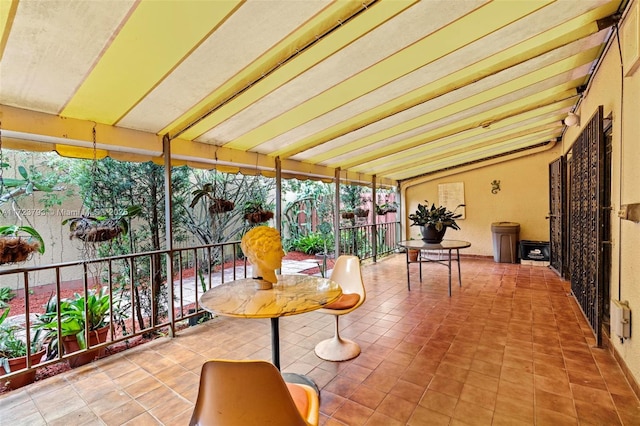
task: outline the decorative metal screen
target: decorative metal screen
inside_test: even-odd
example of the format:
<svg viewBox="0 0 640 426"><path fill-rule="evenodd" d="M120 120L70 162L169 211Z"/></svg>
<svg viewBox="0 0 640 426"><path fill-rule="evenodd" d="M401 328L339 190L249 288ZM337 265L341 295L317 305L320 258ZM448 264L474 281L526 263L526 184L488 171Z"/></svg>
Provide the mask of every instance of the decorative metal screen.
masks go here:
<svg viewBox="0 0 640 426"><path fill-rule="evenodd" d="M587 124L571 149L572 159L570 168L569 233L571 289L597 338L597 344L601 346L601 329L603 305L602 294L603 281L602 276L602 255L601 251L603 214L602 197L602 187L604 143L603 124L603 109L601 105Z"/></svg>
<svg viewBox="0 0 640 426"><path fill-rule="evenodd" d="M550 224L550 265L560 276L565 276L564 264L566 243L565 242L566 229L565 202L565 161L564 157L560 157L549 164L549 182L550 204L549 214Z"/></svg>

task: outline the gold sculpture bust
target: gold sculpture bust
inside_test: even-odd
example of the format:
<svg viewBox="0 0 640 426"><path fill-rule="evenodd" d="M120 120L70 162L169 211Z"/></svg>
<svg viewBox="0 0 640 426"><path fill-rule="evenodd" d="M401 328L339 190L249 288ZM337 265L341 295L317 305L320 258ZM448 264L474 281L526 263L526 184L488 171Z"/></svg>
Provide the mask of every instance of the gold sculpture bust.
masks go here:
<svg viewBox="0 0 640 426"><path fill-rule="evenodd" d="M266 226L258 226L247 232L241 239L241 249L252 265L253 269L253 278L262 280L262 283L258 285L260 289L270 289L277 280L275 270L280 269L282 264L282 259L285 254L282 247L281 238L279 233L276 229Z"/></svg>

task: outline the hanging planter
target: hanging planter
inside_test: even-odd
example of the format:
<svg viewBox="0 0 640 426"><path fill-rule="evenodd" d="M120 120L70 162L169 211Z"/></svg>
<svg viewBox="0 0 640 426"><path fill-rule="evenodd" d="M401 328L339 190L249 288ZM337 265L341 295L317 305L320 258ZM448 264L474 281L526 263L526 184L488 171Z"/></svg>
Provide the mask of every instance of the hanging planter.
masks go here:
<svg viewBox="0 0 640 426"><path fill-rule="evenodd" d="M0 265L19 263L26 261L35 252L44 253L45 249L44 241L38 232L33 228L28 226L9 225L5 226L0 226Z"/></svg>
<svg viewBox="0 0 640 426"><path fill-rule="evenodd" d="M235 208L234 203L228 200L218 198L214 198L211 202L209 209L209 214L219 214L231 211Z"/></svg>
<svg viewBox="0 0 640 426"><path fill-rule="evenodd" d="M342 212L341 215L342 218L345 219L353 219L355 216L354 212Z"/></svg>
<svg viewBox="0 0 640 426"><path fill-rule="evenodd" d="M354 211L354 215L358 217L368 217L369 213L369 209L357 208Z"/></svg>
<svg viewBox="0 0 640 426"><path fill-rule="evenodd" d="M102 216L98 217L85 216L70 218L63 221L62 225L69 224L70 234L70 240L75 238L88 243L104 242L109 241L123 234L127 233L129 228L127 219L138 215L142 209L140 206L130 206L115 217L106 217Z"/></svg>
<svg viewBox="0 0 640 426"><path fill-rule="evenodd" d="M214 196L215 192L215 186L210 183L205 183L202 188L192 191L193 198L189 206L192 209L199 201L203 197L209 198L210 202L208 209L210 215L216 215L232 211L235 206L233 202L222 198L218 198Z"/></svg>
<svg viewBox="0 0 640 426"><path fill-rule="evenodd" d="M250 201L245 203L244 212L244 218L251 224L258 224L266 222L274 217L274 213L261 201Z"/></svg>

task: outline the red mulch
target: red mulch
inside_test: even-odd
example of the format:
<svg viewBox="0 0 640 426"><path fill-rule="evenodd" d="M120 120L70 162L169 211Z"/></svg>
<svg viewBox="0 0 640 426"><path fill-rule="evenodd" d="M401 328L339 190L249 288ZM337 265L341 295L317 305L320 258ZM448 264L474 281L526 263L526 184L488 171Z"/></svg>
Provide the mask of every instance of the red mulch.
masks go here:
<svg viewBox="0 0 640 426"><path fill-rule="evenodd" d="M151 337L136 336L123 342L109 346L106 350L105 356L120 352L155 339ZM62 373L71 369L66 361L62 361L48 366L39 368L36 374L36 381ZM44 307L52 295L45 292L37 292L28 295L30 313L40 313L44 312ZM10 309L10 316L24 315L25 311L25 297L16 297L8 302ZM310 255L298 252L290 252L283 258L287 260L297 260L316 259L315 255ZM82 291L82 285L77 288L70 288L62 289L60 295L61 299L73 297L73 293ZM313 267L301 272L308 274L315 274L320 271L319 267ZM194 276L194 270L186 270L182 272L184 277L190 277ZM327 259L327 267L332 268L334 263L334 259ZM0 395L8 390L0 385ZM236 261L236 266L242 266L244 262L243 260ZM227 268L232 266L232 262L228 262L223 266ZM318 259L318 263L322 264L322 259Z"/></svg>

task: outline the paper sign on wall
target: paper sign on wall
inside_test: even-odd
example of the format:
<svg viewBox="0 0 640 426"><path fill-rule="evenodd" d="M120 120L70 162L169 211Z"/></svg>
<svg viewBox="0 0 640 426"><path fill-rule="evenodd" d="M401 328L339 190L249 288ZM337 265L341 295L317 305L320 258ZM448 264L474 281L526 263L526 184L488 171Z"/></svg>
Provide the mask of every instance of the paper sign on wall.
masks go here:
<svg viewBox="0 0 640 426"><path fill-rule="evenodd" d="M454 211L458 205L465 204L464 197L464 182L458 182L454 183L438 184L439 205L444 206L449 210ZM465 219L466 215L465 207L460 207L455 211L462 215L459 219Z"/></svg>

